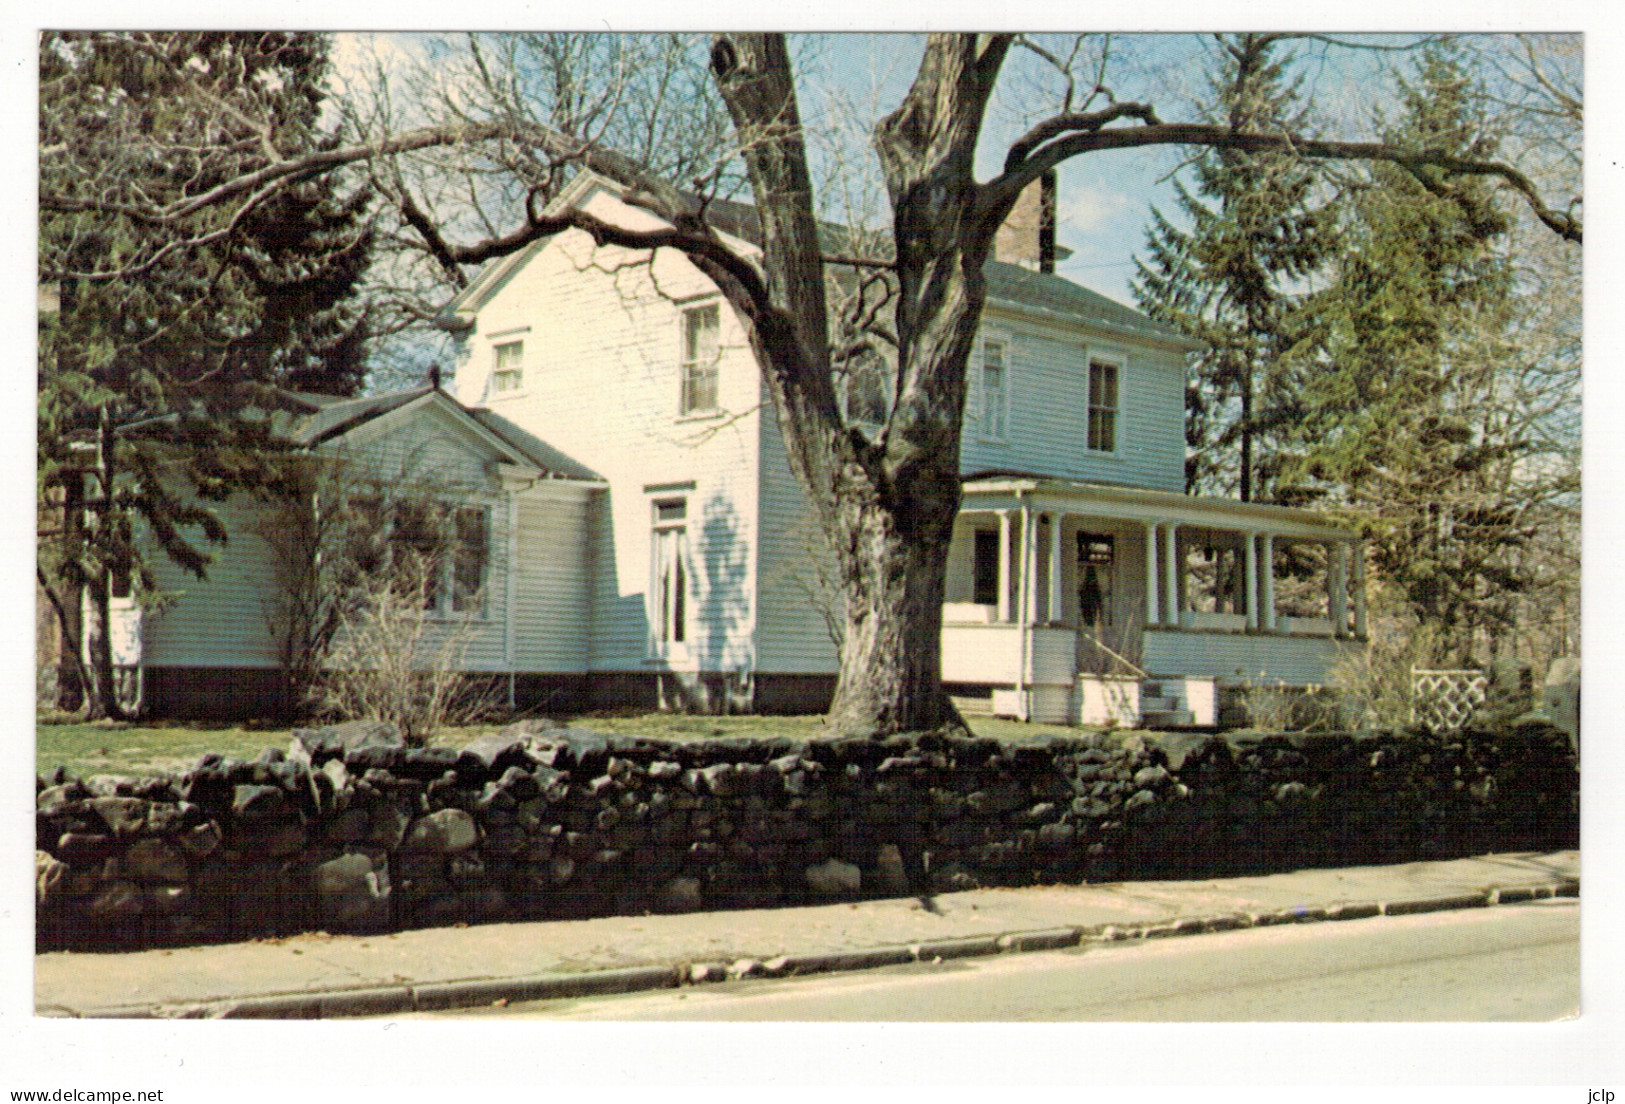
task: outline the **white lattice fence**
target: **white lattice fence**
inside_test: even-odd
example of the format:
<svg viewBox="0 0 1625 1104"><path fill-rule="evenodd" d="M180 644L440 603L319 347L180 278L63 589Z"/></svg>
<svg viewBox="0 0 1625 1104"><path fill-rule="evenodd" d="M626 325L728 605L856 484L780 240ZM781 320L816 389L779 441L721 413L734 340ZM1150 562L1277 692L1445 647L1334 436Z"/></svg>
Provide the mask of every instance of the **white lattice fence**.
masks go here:
<svg viewBox="0 0 1625 1104"><path fill-rule="evenodd" d="M1432 670L1412 668L1411 723L1422 725L1434 731L1453 731L1463 727L1486 701L1489 680L1488 672L1476 669L1454 670Z"/></svg>

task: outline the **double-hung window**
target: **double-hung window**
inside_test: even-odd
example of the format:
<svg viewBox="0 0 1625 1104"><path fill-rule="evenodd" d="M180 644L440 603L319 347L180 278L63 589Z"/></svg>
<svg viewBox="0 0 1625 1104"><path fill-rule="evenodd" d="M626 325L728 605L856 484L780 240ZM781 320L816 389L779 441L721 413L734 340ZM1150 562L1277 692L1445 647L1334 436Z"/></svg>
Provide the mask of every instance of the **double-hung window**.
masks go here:
<svg viewBox="0 0 1625 1104"><path fill-rule="evenodd" d="M682 315L682 354L680 414L684 416L714 412L718 407L718 365L720 354L719 326L720 322L719 307L715 304L685 310Z"/></svg>
<svg viewBox="0 0 1625 1104"><path fill-rule="evenodd" d="M502 343L494 346L494 363L489 390L494 396L519 391L523 385L523 340Z"/></svg>
<svg viewBox="0 0 1625 1104"><path fill-rule="evenodd" d="M984 440L1001 441L1006 439L1008 403L1008 378L1005 343L1001 340L985 339L982 344L981 381L981 418L980 435Z"/></svg>
<svg viewBox="0 0 1625 1104"><path fill-rule="evenodd" d="M455 506L430 500L405 500L389 503L376 498L359 498L348 504L359 520L340 554L342 586L364 590L381 584L418 605L425 613L447 616L455 614L483 615L490 564L490 515L487 506Z"/></svg>
<svg viewBox="0 0 1625 1104"><path fill-rule="evenodd" d="M459 613L481 613L483 609L489 562L489 511L483 506L459 507L455 512L451 529L452 546L447 575L442 581L442 591L447 592L451 611Z"/></svg>
<svg viewBox="0 0 1625 1104"><path fill-rule="evenodd" d="M652 640L660 654L668 654L674 645L684 645L687 636L688 586L687 499L657 499L652 506L652 580L651 609Z"/></svg>
<svg viewBox="0 0 1625 1104"><path fill-rule="evenodd" d="M1089 364L1089 381L1087 427L1087 447L1090 451L1113 452L1117 451L1117 438L1119 403L1119 364L1092 358Z"/></svg>

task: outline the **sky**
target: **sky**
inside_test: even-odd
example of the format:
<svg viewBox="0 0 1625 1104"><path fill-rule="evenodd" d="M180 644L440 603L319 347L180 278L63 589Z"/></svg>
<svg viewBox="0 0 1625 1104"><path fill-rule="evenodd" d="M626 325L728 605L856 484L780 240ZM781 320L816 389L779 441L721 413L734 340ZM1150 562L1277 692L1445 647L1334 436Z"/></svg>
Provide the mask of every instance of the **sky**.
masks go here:
<svg viewBox="0 0 1625 1104"><path fill-rule="evenodd" d="M1133 303L1134 256L1142 250L1154 207L1178 221L1172 177L1180 163L1181 151L1167 147L1097 153L1073 159L1060 168L1058 243L1073 253L1058 264L1059 273L1122 302ZM867 143L872 123L900 103L918 66L924 43L922 34L841 33L792 36L792 51L797 55L798 95L804 120L814 133L814 161L836 149L844 164L877 179L878 168ZM1207 74L1216 63L1211 36L1190 34L1133 34L1112 36L1107 82L1116 99L1149 102L1169 121L1196 118L1192 99L1205 93ZM1298 48L1306 87L1323 113L1347 120L1334 137L1368 136L1367 108L1387 82L1374 77L1383 55L1307 45ZM995 174L1008 144L1036 118L1051 113L1059 104L1053 79L1040 86L1043 68L1033 53L1015 49L1009 57L986 122L977 170L986 178ZM354 86L365 82L372 65L409 61L417 46L411 34L340 34L333 55L342 80ZM1040 44L1060 54L1071 47L1073 35L1039 36ZM1364 36L1361 41L1410 41L1414 36Z"/></svg>

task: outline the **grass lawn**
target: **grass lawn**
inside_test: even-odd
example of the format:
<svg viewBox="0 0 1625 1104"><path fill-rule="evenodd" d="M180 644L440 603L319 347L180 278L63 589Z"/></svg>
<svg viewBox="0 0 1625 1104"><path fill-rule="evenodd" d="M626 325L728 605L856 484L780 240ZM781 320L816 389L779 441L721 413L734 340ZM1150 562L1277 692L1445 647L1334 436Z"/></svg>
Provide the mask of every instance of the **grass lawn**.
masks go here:
<svg viewBox="0 0 1625 1104"><path fill-rule="evenodd" d="M202 755L212 752L243 759L253 759L269 746L285 750L289 741L289 730L200 725L146 726L136 724L82 723L41 718L36 727L35 772L48 777L60 765L74 775L183 773ZM727 736L813 738L821 734L822 716L699 716L652 713L648 714L591 714L568 719L572 726L596 731L684 741ZM974 734L1009 740L1036 739L1079 730L973 716L967 721ZM444 730L432 742L456 747L501 725L486 725Z"/></svg>

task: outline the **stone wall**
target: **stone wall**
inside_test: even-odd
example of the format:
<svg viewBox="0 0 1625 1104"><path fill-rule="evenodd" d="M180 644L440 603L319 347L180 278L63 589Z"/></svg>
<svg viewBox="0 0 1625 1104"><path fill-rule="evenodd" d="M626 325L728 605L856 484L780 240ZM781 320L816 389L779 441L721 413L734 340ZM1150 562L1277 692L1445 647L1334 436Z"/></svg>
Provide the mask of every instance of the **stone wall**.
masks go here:
<svg viewBox="0 0 1625 1104"><path fill-rule="evenodd" d="M132 946L283 935L301 931L362 932L456 923L785 905L994 885L1205 877L1578 846L1578 773L1567 737L1547 725L1449 735L1295 736L1068 734L1015 743L927 734L876 741L713 740L674 744L524 723L459 749L407 749L388 730L363 725L295 732L288 753L268 752L253 763L207 756L181 778L39 779L37 801L38 942L42 948Z"/></svg>

